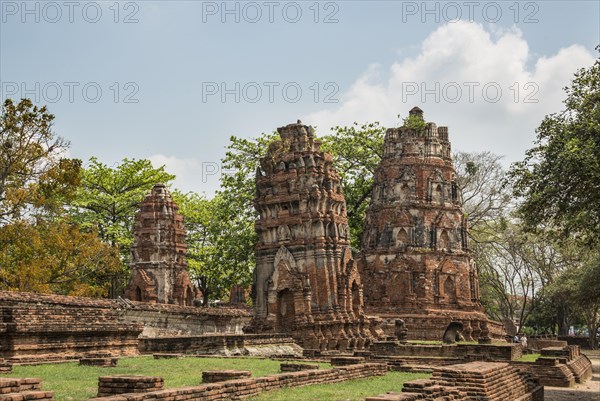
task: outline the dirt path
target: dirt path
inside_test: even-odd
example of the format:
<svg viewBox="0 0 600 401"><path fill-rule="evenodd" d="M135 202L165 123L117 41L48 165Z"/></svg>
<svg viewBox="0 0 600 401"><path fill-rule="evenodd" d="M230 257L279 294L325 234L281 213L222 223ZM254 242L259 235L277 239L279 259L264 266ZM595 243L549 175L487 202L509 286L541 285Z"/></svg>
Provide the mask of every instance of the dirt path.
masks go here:
<svg viewBox="0 0 600 401"><path fill-rule="evenodd" d="M545 386L545 401L600 401L600 351L591 352L585 351L585 354L592 360L593 368L593 377L584 384L578 384L574 387L570 388L552 387Z"/></svg>

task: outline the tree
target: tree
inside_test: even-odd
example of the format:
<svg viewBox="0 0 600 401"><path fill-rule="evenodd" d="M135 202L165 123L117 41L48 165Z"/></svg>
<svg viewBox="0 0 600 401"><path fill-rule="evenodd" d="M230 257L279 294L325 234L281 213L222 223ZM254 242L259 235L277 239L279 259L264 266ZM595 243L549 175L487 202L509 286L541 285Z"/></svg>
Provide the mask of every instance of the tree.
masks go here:
<svg viewBox="0 0 600 401"><path fill-rule="evenodd" d="M113 167L107 166L94 157L89 162L87 167L83 169L81 183L74 200L71 205L70 213L73 219L85 229L96 230L101 239L117 250L120 254L122 267L121 274L115 277L114 287L111 295L115 295L121 290L127 275L133 240L132 230L135 214L141 201L156 183L167 183L173 180L174 176L166 172L164 166L155 169L149 160L143 159L139 160L125 159L119 164Z"/></svg>
<svg viewBox="0 0 600 401"><path fill-rule="evenodd" d="M80 161L62 157L68 147L68 142L55 135L52 130L53 115L48 112L45 106L40 108L34 106L30 100L24 98L17 104L7 98L2 107L0 121L0 222L5 224L19 219L36 211L55 212L61 209L64 202L73 195L79 182Z"/></svg>
<svg viewBox="0 0 600 401"><path fill-rule="evenodd" d="M83 232L78 225L62 220L51 221L39 220L34 223L21 220L1 227L0 228L0 289L34 292L55 293L66 295L91 296L99 297L108 295L110 277L119 267L118 255L112 248L102 242L95 232Z"/></svg>
<svg viewBox="0 0 600 401"><path fill-rule="evenodd" d="M249 252L248 246L253 240L244 236L254 236L253 225L254 220L248 220L237 213L228 200L222 193L217 193L211 200L194 193L183 194L179 192L174 192L173 197L180 207L180 211L184 217L184 222L187 232L187 257L192 277L196 282L203 294L203 306L209 306L209 300L218 299L226 295L234 284L250 285L254 263L253 249Z"/></svg>
<svg viewBox="0 0 600 401"><path fill-rule="evenodd" d="M591 67L578 70L570 87L565 88L566 93L565 110L546 116L537 130L536 146L526 152L526 158L512 167L511 176L514 181L515 195L524 198L519 208L521 218L530 230L535 230L542 226L553 227L554 231L563 238L574 236L583 242L592 245L600 244L600 153L600 72L600 57Z"/></svg>
<svg viewBox="0 0 600 401"><path fill-rule="evenodd" d="M456 182L461 194L462 209L468 219L471 238L475 241L481 241L485 238L490 227L506 218L513 207L512 191L509 184L505 179L506 173L500 162L501 156L486 151L469 153L465 152L458 152L453 157L457 177Z"/></svg>
<svg viewBox="0 0 600 401"><path fill-rule="evenodd" d="M383 146L385 129L376 122L360 125L356 123L349 127L336 127L331 135L322 137L323 149L334 156L334 165L340 176L346 202L346 207L352 244L354 251L360 250L363 235L365 214L370 203L374 180L374 173L383 156Z"/></svg>

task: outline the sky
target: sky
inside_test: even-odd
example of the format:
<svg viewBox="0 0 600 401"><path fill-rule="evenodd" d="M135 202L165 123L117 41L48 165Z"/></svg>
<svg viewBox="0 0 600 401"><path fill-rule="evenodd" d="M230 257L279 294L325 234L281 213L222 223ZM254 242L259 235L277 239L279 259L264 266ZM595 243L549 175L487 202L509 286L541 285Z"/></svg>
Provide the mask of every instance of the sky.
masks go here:
<svg viewBox="0 0 600 401"><path fill-rule="evenodd" d="M490 151L503 156L506 167L522 158L535 139L535 130L545 116L563 109L564 90L578 69L591 66L599 55L595 48L600 42L600 1L297 1L16 1L0 0L0 90L2 99L29 97L37 104L46 105L56 117L54 131L71 142L69 156L87 160L94 155L110 166L126 158L148 158L177 176L174 187L210 195L219 187L220 161L231 136L252 137L299 120L316 128L317 135L326 135L333 126L377 121L387 127L398 126L414 105L423 108L426 120L448 127L453 151Z"/></svg>

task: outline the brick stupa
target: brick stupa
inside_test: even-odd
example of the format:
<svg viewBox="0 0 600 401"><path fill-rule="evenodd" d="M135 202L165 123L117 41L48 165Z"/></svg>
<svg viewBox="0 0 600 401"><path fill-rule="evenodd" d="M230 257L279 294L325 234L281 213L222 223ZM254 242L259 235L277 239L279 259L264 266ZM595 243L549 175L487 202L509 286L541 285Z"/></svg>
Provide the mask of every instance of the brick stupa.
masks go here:
<svg viewBox="0 0 600 401"><path fill-rule="evenodd" d="M502 337L503 330L500 324L488 320L481 307L477 271L469 247L467 219L461 208L461 201L452 160L447 127L437 127L435 123L424 123L422 110L416 107L410 111L410 119L425 128L410 128L406 126L388 129L385 135L383 159L376 170L371 203L366 215L364 235L358 262L363 281L366 311L384 318L386 334L393 335L394 319L403 319L408 329L408 339L422 339L441 340L450 322L461 322L464 326L463 336L468 340L477 340L481 337Z"/></svg>
<svg viewBox="0 0 600 401"><path fill-rule="evenodd" d="M256 177L257 194L255 206L259 216L256 226L258 241L256 249L256 268L254 274L255 317L247 332L271 331L290 334L302 347L314 349L334 349L363 348L380 334L373 321L364 315L361 278L351 253L345 200L338 174L333 167L333 159L330 154L320 151L320 142L316 140L312 128L299 122L278 129L281 139L270 143L267 156L262 159Z"/></svg>
<svg viewBox="0 0 600 401"><path fill-rule="evenodd" d="M140 204L139 210L136 214L133 230L134 244L132 248L131 279L124 293L124 297L137 301L153 303L175 304L183 306L191 306L195 297L195 290L191 283L185 255L186 249L186 233L183 223L183 216L178 213L178 206L172 199L164 184L157 184Z"/></svg>

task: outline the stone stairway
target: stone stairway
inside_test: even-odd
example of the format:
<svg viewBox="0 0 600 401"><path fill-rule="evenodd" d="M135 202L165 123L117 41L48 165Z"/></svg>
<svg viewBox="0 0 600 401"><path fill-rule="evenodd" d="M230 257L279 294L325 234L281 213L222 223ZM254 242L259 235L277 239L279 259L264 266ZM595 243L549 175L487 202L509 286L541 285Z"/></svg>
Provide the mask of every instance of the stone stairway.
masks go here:
<svg viewBox="0 0 600 401"><path fill-rule="evenodd" d="M467 363L435 368L431 379L418 380L405 383L402 393L390 393L368 398L365 401L402 401L423 400L427 401L450 400L491 401L543 401L543 388L528 373L522 372L506 363L478 362Z"/></svg>
<svg viewBox="0 0 600 401"><path fill-rule="evenodd" d="M0 401L27 401L31 400L40 401L53 401L54 392L50 391L44 391L41 389L42 385L41 379L33 378L0 378Z"/></svg>

